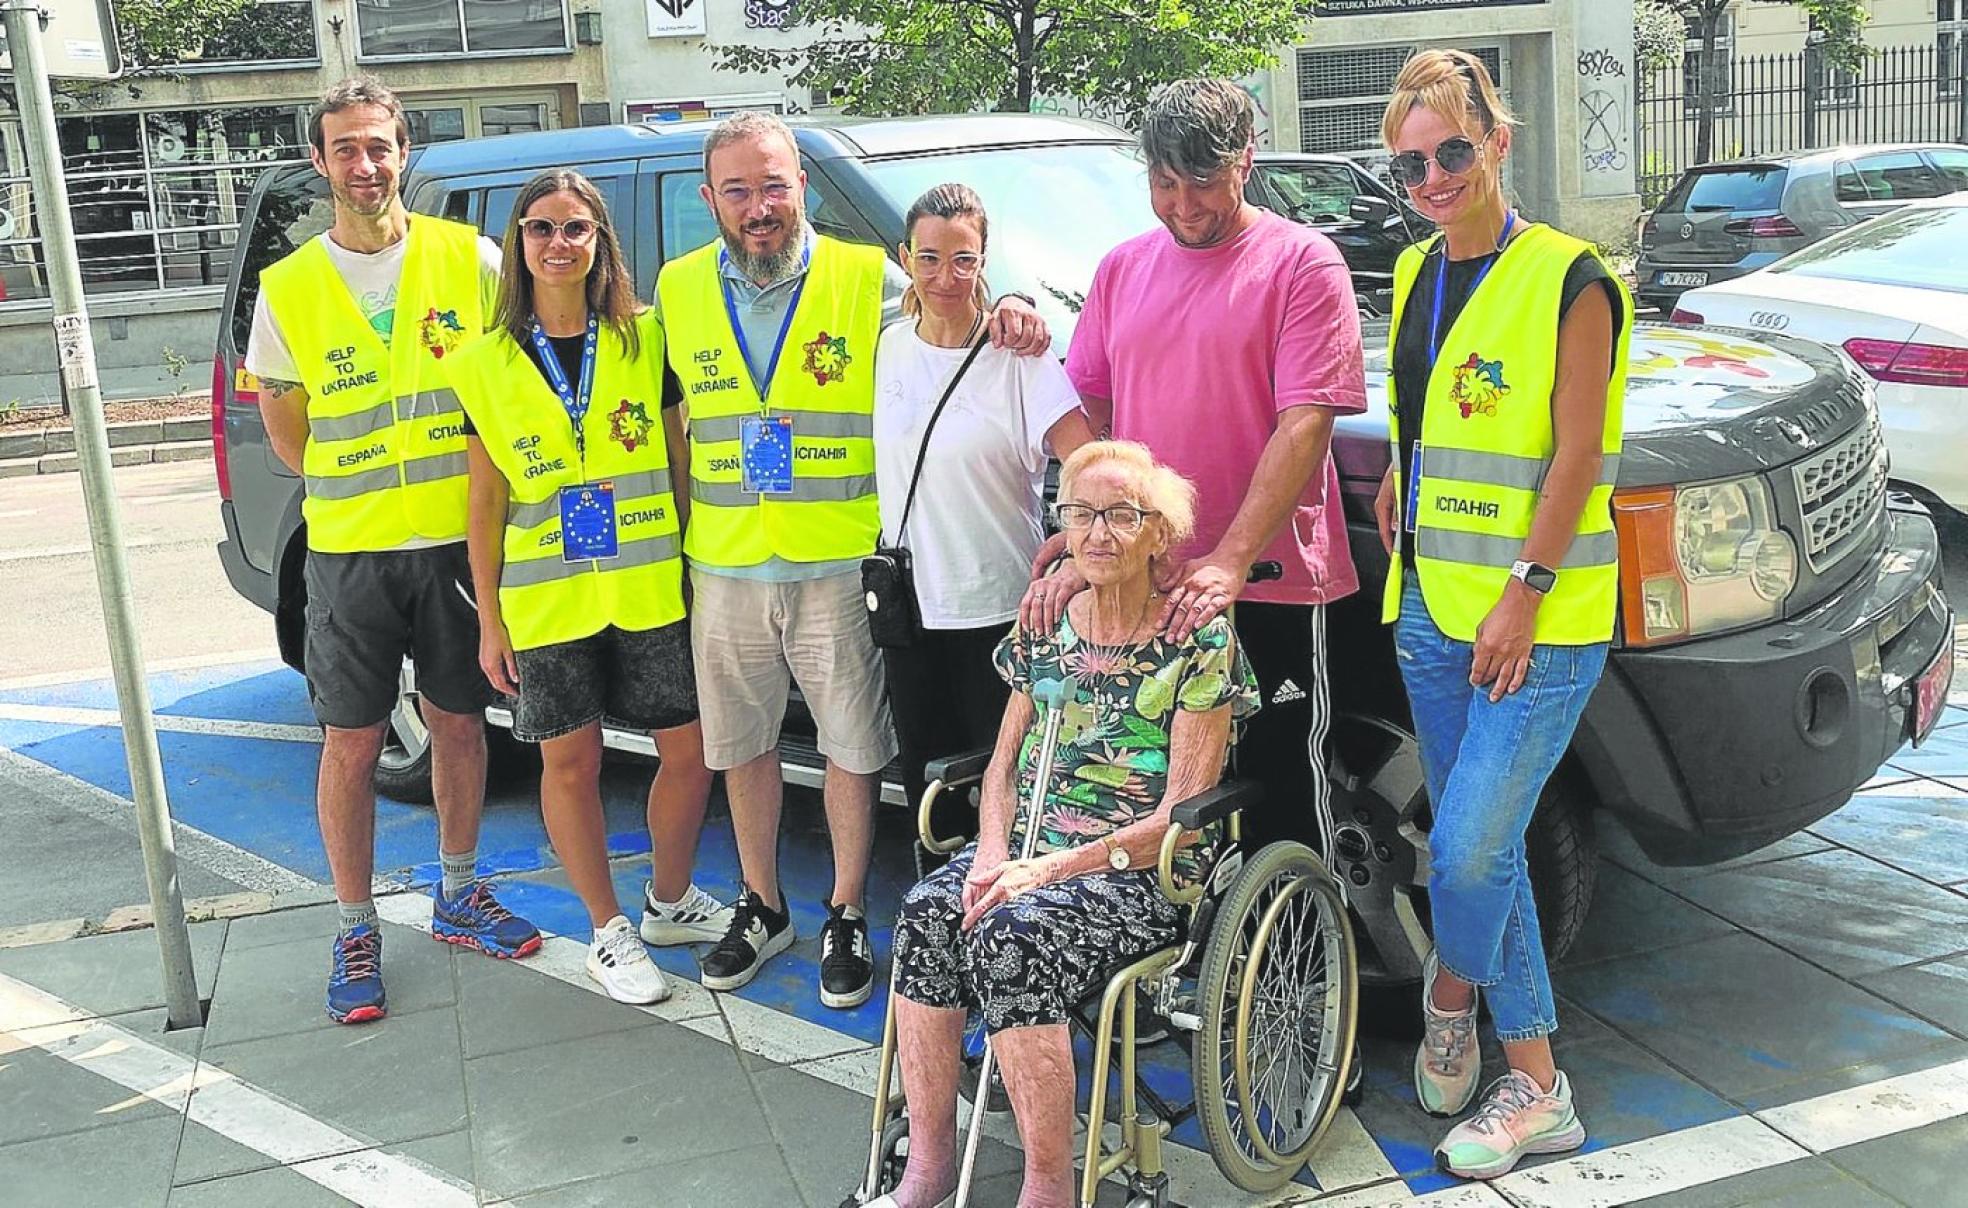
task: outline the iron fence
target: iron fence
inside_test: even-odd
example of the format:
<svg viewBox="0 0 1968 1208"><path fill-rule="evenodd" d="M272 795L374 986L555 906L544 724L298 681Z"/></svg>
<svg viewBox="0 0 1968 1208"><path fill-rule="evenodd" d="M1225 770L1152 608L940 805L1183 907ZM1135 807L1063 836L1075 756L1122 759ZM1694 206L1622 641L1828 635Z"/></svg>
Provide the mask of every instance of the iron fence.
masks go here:
<svg viewBox="0 0 1968 1208"><path fill-rule="evenodd" d="M1692 51L1683 65L1657 71L1637 69L1638 187L1646 208L1655 207L1683 170L1704 162L1818 149L1852 143L1907 141L1968 141L1968 55L1957 48L1928 45L1872 49L1858 73L1832 68L1814 46L1797 53L1724 58L1716 56L1704 91L1701 57ZM1705 109L1710 111L1709 141L1703 155L1702 130Z"/></svg>

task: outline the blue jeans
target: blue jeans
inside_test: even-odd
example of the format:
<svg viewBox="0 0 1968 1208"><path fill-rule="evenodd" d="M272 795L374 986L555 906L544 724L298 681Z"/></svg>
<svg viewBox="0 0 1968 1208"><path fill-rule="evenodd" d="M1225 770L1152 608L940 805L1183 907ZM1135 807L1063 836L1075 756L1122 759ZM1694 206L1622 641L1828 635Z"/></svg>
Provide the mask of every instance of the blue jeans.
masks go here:
<svg viewBox="0 0 1968 1208"><path fill-rule="evenodd" d="M1483 989L1502 1042L1534 1040L1557 1030L1556 1012L1527 865L1525 836L1542 789L1562 757L1606 661L1608 645L1536 645L1522 688L1492 705L1487 689L1469 684L1474 645L1446 637L1432 621L1414 572L1407 575L1394 636L1398 663L1410 698L1433 815L1429 884L1435 941L1441 966L1457 978Z"/></svg>

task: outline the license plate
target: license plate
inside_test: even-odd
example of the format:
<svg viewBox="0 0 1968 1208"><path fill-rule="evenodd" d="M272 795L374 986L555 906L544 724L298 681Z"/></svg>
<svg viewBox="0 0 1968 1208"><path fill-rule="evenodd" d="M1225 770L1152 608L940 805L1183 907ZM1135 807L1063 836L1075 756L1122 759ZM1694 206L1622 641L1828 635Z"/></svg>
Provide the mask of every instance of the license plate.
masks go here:
<svg viewBox="0 0 1968 1208"><path fill-rule="evenodd" d="M1913 742L1918 747L1931 733L1946 707L1954 669L1955 639L1951 625L1942 649L1931 666L1916 679L1914 695Z"/></svg>
<svg viewBox="0 0 1968 1208"><path fill-rule="evenodd" d="M1699 287L1708 284L1709 276L1708 272L1680 272L1664 271L1658 275L1659 284L1671 286Z"/></svg>

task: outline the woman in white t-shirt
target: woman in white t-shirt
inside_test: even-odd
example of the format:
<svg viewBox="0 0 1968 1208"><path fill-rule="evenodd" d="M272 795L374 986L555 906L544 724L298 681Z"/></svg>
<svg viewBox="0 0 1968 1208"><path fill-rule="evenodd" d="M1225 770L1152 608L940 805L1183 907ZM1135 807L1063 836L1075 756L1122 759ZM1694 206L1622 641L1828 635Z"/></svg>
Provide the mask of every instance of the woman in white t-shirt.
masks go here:
<svg viewBox="0 0 1968 1208"><path fill-rule="evenodd" d="M979 195L960 183L930 189L909 209L900 257L912 280L901 304L906 318L883 331L876 356L875 434L877 478L884 543L910 549L925 635L912 647L884 651L887 680L910 800L920 800L926 760L992 744L1003 716L1008 689L993 668L992 653L1015 617L1042 536L1042 493L1048 455L1062 459L1091 438L1077 393L1052 355L1022 356L986 344L963 374L923 446L931 415L979 337L991 303L983 274L988 222ZM904 527L903 513L920 448L924 453L919 484Z"/></svg>

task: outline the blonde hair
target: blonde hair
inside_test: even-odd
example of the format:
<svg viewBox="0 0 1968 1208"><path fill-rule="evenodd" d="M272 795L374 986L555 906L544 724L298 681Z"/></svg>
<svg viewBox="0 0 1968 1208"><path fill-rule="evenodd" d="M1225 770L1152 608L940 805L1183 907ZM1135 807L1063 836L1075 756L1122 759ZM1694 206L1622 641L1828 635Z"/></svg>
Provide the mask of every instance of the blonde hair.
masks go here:
<svg viewBox="0 0 1968 1208"><path fill-rule="evenodd" d="M1517 118L1506 109L1483 60L1465 51L1453 49L1425 49L1408 59L1399 73L1382 120L1382 141L1391 148L1403 123L1415 108L1425 108L1456 125L1475 142L1496 128L1518 126Z"/></svg>
<svg viewBox="0 0 1968 1208"><path fill-rule="evenodd" d="M972 220L978 233L980 254L988 249L988 219L982 199L972 188L960 183L948 182L933 187L918 198L905 215L905 240L913 254L913 235L918 222L924 217L935 217L949 221L964 218ZM903 315L913 317L921 314L922 302L912 274L899 306ZM974 281L972 301L979 311L988 314L991 309L991 298L985 276L981 271Z"/></svg>
<svg viewBox="0 0 1968 1208"><path fill-rule="evenodd" d="M1175 470L1156 461L1148 446L1134 441L1108 440L1088 442L1066 459L1060 474L1058 495L1061 500L1068 499L1078 478L1094 466L1112 463L1127 470L1133 502L1144 509L1158 513L1166 529L1170 547L1179 546L1193 536L1196 490L1191 482Z"/></svg>

